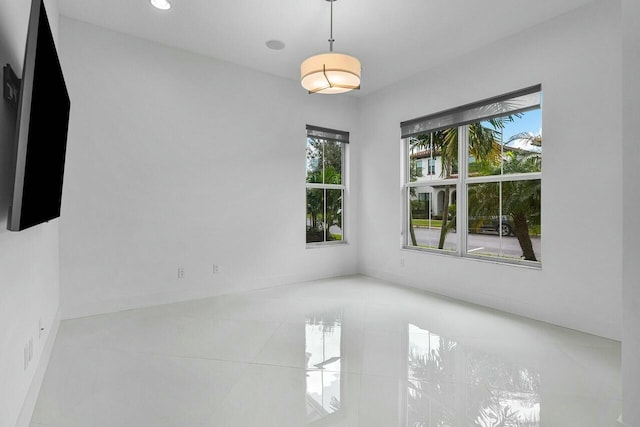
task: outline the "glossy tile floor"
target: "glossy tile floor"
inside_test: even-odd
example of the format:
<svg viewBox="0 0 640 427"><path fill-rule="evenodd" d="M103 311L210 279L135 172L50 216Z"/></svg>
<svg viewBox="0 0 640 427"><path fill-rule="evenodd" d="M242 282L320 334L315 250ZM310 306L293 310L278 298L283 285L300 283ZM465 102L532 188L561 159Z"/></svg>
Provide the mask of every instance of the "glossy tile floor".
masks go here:
<svg viewBox="0 0 640 427"><path fill-rule="evenodd" d="M279 287L272 289L129 311L62 322L31 425L68 427L131 426L385 426L521 426L614 426L620 411L620 343L398 287L362 275Z"/></svg>

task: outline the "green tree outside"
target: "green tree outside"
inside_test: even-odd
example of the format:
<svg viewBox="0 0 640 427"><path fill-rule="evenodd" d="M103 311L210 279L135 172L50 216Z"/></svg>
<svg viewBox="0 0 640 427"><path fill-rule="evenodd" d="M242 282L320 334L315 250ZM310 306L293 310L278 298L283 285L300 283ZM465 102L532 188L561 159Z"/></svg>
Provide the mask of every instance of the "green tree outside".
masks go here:
<svg viewBox="0 0 640 427"><path fill-rule="evenodd" d="M458 127L453 127L410 138L409 146L410 154L429 148L440 154L441 166L440 179L450 179L457 173L458 165ZM513 120L512 115L502 118L492 119L488 121L491 127L485 126L481 122L469 124L469 155L474 157L479 165L495 164L500 161L500 146L499 142L500 132L504 127L504 123ZM438 249L443 249L447 232L452 230L455 217L449 219L451 186L445 186L444 201L442 223L438 245ZM410 231L413 245L417 246L412 218L410 218ZM415 171L415 154L410 158L410 174ZM413 181L417 179L416 175L411 175L409 180Z"/></svg>
<svg viewBox="0 0 640 427"><path fill-rule="evenodd" d="M539 179L506 181L501 184L501 192L496 190L496 183L474 184L469 187L469 217L495 216L502 206L502 215L507 215L512 221L513 231L517 238L525 260L537 261L530 235L530 229L539 229L540 217L541 184ZM518 150L511 150L504 153L501 146L502 132L506 124L521 116L520 114L469 124L469 155L473 160L469 165L469 176L479 176L537 172L541 171L541 153ZM458 161L458 126L411 138L409 143L410 159L409 169L410 181L416 181L420 175L416 166L416 153L422 150L431 149L440 156L441 166L440 179L454 178L457 173ZM447 233L455 229L456 216L455 205L450 203L452 186L444 186L444 203L438 248L443 249ZM527 140L530 145L541 147L542 143L541 136L524 132L513 136L504 145L514 140ZM410 209L409 228L412 245L417 246L412 209ZM410 195L415 197L415 188L410 188Z"/></svg>
<svg viewBox="0 0 640 427"><path fill-rule="evenodd" d="M342 235L330 233L330 228L335 225L342 228L342 190L337 189L307 188L307 243L337 240L342 240ZM343 146L340 142L314 138L307 138L307 183L342 185Z"/></svg>

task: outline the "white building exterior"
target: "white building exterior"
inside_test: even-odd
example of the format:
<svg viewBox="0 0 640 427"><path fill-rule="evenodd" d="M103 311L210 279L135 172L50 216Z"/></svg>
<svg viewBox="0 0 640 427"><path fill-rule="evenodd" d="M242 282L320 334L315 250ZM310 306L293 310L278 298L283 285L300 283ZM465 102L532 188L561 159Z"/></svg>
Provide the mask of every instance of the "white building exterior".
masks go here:
<svg viewBox="0 0 640 427"><path fill-rule="evenodd" d="M429 147L425 149L415 150L411 155L411 159L415 159L415 177L415 181L426 184L423 186L415 187L415 193L411 198L412 201L417 200L424 203L424 207L421 206L417 209L413 208L414 211L424 211L424 217L438 217L442 216L445 203L446 187L441 182L432 184L430 182L440 181L444 179L443 173L442 156L438 149ZM529 153L542 153L541 142L541 134L537 135L532 135L528 138L521 138L510 140L503 145L504 152ZM457 193L454 187L449 191L449 206L454 205L457 199ZM450 179L458 179L457 167L454 165Z"/></svg>

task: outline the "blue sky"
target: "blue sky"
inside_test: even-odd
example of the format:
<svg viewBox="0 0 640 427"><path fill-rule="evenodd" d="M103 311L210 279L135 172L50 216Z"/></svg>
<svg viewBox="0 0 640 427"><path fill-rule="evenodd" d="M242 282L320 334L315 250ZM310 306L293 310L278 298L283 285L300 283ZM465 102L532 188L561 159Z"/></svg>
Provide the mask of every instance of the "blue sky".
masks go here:
<svg viewBox="0 0 640 427"><path fill-rule="evenodd" d="M513 122L505 124L503 140L506 142L513 135L524 132L529 132L537 135L541 132L542 124L541 109L534 110L523 113L521 118L514 118Z"/></svg>

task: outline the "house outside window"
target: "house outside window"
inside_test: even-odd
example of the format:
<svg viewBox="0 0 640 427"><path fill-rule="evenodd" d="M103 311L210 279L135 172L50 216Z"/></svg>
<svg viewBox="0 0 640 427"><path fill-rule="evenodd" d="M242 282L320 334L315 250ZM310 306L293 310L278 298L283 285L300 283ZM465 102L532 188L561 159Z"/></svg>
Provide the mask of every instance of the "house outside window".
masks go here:
<svg viewBox="0 0 640 427"><path fill-rule="evenodd" d="M435 159L433 158L429 158L428 161L428 170L427 174L430 175L434 175L435 173Z"/></svg>
<svg viewBox="0 0 640 427"><path fill-rule="evenodd" d="M404 248L536 266L541 266L541 194L542 164L541 89L540 85L494 98L402 123L403 149L406 162L404 183L405 195ZM434 173L430 175L431 163L427 163L427 174L420 176L413 173L413 164L425 158L433 161Z"/></svg>
<svg viewBox="0 0 640 427"><path fill-rule="evenodd" d="M306 243L313 246L329 244L342 243L346 241L344 233L344 201L346 189L345 178L345 153L349 138L348 132L307 125L306 166Z"/></svg>

